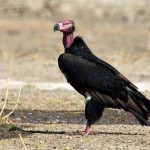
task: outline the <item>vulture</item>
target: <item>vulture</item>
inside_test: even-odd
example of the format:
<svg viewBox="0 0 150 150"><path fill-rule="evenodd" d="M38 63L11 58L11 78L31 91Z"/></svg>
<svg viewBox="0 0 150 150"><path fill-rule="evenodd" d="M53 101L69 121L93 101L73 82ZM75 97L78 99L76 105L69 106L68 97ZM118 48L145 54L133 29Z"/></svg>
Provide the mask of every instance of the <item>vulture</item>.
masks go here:
<svg viewBox="0 0 150 150"><path fill-rule="evenodd" d="M88 135L92 133L91 127L96 121L100 119L105 108L109 108L122 109L133 114L137 119L141 125L150 125L148 119L150 112L150 101L140 92L136 86L132 83L116 69L111 65L95 56L81 37L79 36L74 37L75 25L74 21L70 19L66 19L59 22L54 25L54 31L60 31L64 34L62 40L64 48L64 53L61 54L58 59L58 65L61 71L64 75L66 79L75 90L85 97L85 117L87 121L86 127L82 134Z"/></svg>

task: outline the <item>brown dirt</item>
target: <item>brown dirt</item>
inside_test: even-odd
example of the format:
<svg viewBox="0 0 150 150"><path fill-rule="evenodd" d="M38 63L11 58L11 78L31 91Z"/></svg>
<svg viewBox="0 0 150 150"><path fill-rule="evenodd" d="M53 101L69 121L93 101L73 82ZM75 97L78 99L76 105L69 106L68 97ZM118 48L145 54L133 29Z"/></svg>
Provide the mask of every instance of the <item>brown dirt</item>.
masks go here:
<svg viewBox="0 0 150 150"><path fill-rule="evenodd" d="M80 132L84 130L86 122L84 115L84 99L79 95L75 92L70 93L66 91L42 91L37 89L31 88L27 88L23 90L19 106L17 110L10 117L13 122L27 132L22 132L22 136L26 145L28 149L42 150L57 149L69 150L78 149L143 149L148 149L150 145L150 131L149 127L142 127L132 115L128 113L121 110L117 110L109 109L105 110L102 118L93 127L94 132L93 135L87 136L82 136ZM1 136L0 141L1 149L18 149L22 148L22 144L17 132L9 131L1 131L0 134ZM10 111L14 103L17 91L10 91L7 108L3 113L6 114ZM4 101L0 101L0 105L2 105ZM3 95L4 91L0 94Z"/></svg>

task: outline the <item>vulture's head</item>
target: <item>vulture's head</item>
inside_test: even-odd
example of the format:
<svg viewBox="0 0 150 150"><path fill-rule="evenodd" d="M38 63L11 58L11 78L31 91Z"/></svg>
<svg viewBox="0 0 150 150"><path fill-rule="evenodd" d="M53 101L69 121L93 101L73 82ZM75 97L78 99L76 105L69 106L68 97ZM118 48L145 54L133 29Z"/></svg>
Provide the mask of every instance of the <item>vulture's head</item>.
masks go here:
<svg viewBox="0 0 150 150"><path fill-rule="evenodd" d="M64 19L66 20L63 20L59 22L54 25L54 31L58 30L59 31L63 32L64 33L71 33L75 31L75 24L72 20L68 19Z"/></svg>

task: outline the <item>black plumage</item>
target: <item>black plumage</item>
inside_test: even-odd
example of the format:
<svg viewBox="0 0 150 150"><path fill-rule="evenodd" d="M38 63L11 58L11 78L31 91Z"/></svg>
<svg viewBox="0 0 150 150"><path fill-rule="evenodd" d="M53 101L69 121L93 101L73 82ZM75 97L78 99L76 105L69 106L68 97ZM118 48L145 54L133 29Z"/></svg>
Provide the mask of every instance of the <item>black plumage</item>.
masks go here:
<svg viewBox="0 0 150 150"><path fill-rule="evenodd" d="M81 37L77 36L71 41L68 47L64 45L65 49L65 53L61 54L58 59L58 64L60 69L65 76L67 80L78 92L84 96L86 101L85 112L85 116L87 120L87 127L84 133L89 134L91 131L91 125L95 123L101 116L105 107L113 108L124 109L124 110L132 113L139 121L143 125L149 125L148 119L148 115L150 111L150 102L142 93L137 90L139 89L120 73L120 72L110 65L97 57L93 54L84 41ZM68 34L72 33L74 30L70 33L70 29ZM65 35L67 33L62 31ZM64 41L68 39L64 36L67 39L63 39ZM57 29L60 30L62 29Z"/></svg>

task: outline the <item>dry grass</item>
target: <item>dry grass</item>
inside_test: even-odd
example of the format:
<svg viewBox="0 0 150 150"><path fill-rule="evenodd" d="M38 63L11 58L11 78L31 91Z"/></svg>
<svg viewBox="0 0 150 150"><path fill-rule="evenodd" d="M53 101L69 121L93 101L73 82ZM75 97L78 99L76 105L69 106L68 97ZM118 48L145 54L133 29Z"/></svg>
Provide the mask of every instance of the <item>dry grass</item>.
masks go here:
<svg viewBox="0 0 150 150"><path fill-rule="evenodd" d="M3 107L2 108L0 113L0 117L1 117L3 112L5 108L7 103L7 99L9 90L9 86L11 75L12 61L12 59L11 59L9 67L9 73L7 81L7 86L5 98Z"/></svg>
<svg viewBox="0 0 150 150"><path fill-rule="evenodd" d="M0 115L0 127L2 123L2 125L4 130L12 131L15 130L19 130L21 129L17 127L9 118L10 115L13 114L17 107L18 106L21 94L21 87L20 85L19 93L17 98L16 103L13 109L6 115L2 117L2 115L4 111L4 110L6 107L7 101L9 90L9 85L11 76L12 62L12 58L10 61L9 70L9 74L7 82L7 86L4 102L4 104L1 110ZM21 135L21 133L18 133L18 135L20 138L22 143L25 150L27 150L27 148Z"/></svg>

